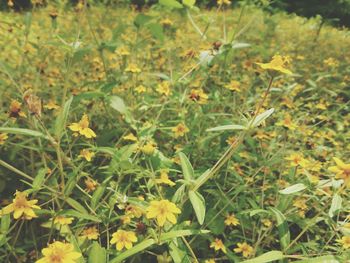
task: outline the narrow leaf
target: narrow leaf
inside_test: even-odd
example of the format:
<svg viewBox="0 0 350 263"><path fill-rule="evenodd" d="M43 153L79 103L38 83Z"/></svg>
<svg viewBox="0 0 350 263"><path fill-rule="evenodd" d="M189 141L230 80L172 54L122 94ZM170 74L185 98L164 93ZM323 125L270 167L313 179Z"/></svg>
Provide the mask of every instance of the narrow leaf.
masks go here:
<svg viewBox="0 0 350 263"><path fill-rule="evenodd" d="M280 260L284 258L286 258L285 257L281 251L270 251L252 259L246 260L241 263L263 263Z"/></svg>
<svg viewBox="0 0 350 263"><path fill-rule="evenodd" d="M342 204L342 200L341 196L336 193L337 194L334 194L331 205L330 209L328 214L329 214L330 217L332 217L336 214L334 213L339 210L340 208L341 210Z"/></svg>
<svg viewBox="0 0 350 263"><path fill-rule="evenodd" d="M48 137L42 133L41 132L28 129L22 128L18 128L4 127L0 127L0 133L3 133L16 134L28 136L35 137L39 137L47 139Z"/></svg>
<svg viewBox="0 0 350 263"><path fill-rule="evenodd" d="M290 243L290 234L288 224L285 217L278 209L271 207L270 209L273 213L276 218L277 222L277 226L279 234L280 241L281 247L282 249L286 249Z"/></svg>
<svg viewBox="0 0 350 263"><path fill-rule="evenodd" d="M99 243L95 241L92 246L89 253L88 258L88 263L105 263L107 262L106 257L106 249L102 247L101 247Z"/></svg>
<svg viewBox="0 0 350 263"><path fill-rule="evenodd" d="M190 190L189 193L189 198L193 207L198 221L200 225L202 225L204 221L205 217L206 209L205 203L205 199L203 197L199 192Z"/></svg>
<svg viewBox="0 0 350 263"><path fill-rule="evenodd" d="M67 100L62 110L58 116L55 123L55 129L54 133L57 139L60 139L62 135L63 130L65 129L68 116L72 101L73 101L73 97L72 97L68 100Z"/></svg>
<svg viewBox="0 0 350 263"><path fill-rule="evenodd" d="M194 179L194 171L192 166L186 155L184 153L180 152L179 155L181 163L183 173L185 180L191 181L190 180Z"/></svg>
<svg viewBox="0 0 350 263"><path fill-rule="evenodd" d="M293 185L288 187L284 189L279 191L279 193L287 195L287 194L291 194L299 192L307 188L306 187L304 184L300 183L297 184Z"/></svg>
<svg viewBox="0 0 350 263"><path fill-rule="evenodd" d="M205 130L208 132L218 131L231 130L244 130L247 128L241 125L236 125L232 124L234 125L227 125L219 126Z"/></svg>

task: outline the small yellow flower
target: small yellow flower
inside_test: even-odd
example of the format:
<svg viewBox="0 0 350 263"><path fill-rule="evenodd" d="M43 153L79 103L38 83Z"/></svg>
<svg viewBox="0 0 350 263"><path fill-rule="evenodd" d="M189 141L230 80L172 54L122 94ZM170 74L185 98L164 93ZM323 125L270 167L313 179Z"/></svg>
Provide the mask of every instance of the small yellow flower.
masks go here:
<svg viewBox="0 0 350 263"><path fill-rule="evenodd" d="M114 52L117 54L121 56L129 56L130 54L129 50L125 47L123 46L121 47L120 47Z"/></svg>
<svg viewBox="0 0 350 263"><path fill-rule="evenodd" d="M61 108L54 102L56 101L50 100L49 101L45 106L44 104L44 108L48 109L49 110L55 110Z"/></svg>
<svg viewBox="0 0 350 263"><path fill-rule="evenodd" d="M0 145L3 145L8 138L8 135L5 133L0 133Z"/></svg>
<svg viewBox="0 0 350 263"><path fill-rule="evenodd" d="M68 225L72 223L74 219L73 217L67 217L61 216L57 216L56 218L55 216L54 223L54 224L63 225Z"/></svg>
<svg viewBox="0 0 350 263"><path fill-rule="evenodd" d="M12 100L9 109L9 116L13 118L24 117L26 117L25 111L24 113L21 108L22 104L16 100Z"/></svg>
<svg viewBox="0 0 350 263"><path fill-rule="evenodd" d="M224 86L225 88L230 90L232 91L241 92L240 86L240 82L239 82L235 80L231 80L229 84L227 84Z"/></svg>
<svg viewBox="0 0 350 263"><path fill-rule="evenodd" d="M90 162L94 156L96 154L92 152L87 149L84 149L80 151L79 157L87 159L85 160L89 162Z"/></svg>
<svg viewBox="0 0 350 263"><path fill-rule="evenodd" d="M273 224L272 223L271 220L264 218L266 219L262 219L261 221L264 226L269 227Z"/></svg>
<svg viewBox="0 0 350 263"><path fill-rule="evenodd" d="M243 257L248 257L252 255L253 251L253 247L252 247L245 242L243 243L237 243L237 248L234 249L234 252L238 253L242 253Z"/></svg>
<svg viewBox="0 0 350 263"><path fill-rule="evenodd" d="M189 99L202 105L207 103L208 101L208 95L202 90L204 89L192 89L189 95Z"/></svg>
<svg viewBox="0 0 350 263"><path fill-rule="evenodd" d="M343 245L341 246L345 249L349 249L350 247L350 236L344 236L340 239L336 241L341 244Z"/></svg>
<svg viewBox="0 0 350 263"><path fill-rule="evenodd" d="M131 133L127 134L129 135L123 136L123 140L131 141L135 142L138 141L137 137L135 136Z"/></svg>
<svg viewBox="0 0 350 263"><path fill-rule="evenodd" d="M323 63L328 66L331 67L338 67L339 65L339 61L335 59L330 57L330 58L324 60Z"/></svg>
<svg viewBox="0 0 350 263"><path fill-rule="evenodd" d="M172 128L172 133L173 131L174 135L175 138L182 137L187 133L189 132L189 130L187 126L183 123L179 123L178 125Z"/></svg>
<svg viewBox="0 0 350 263"><path fill-rule="evenodd" d="M148 142L140 148L143 153L147 155L152 155L154 152L156 148L154 144L155 143L149 142Z"/></svg>
<svg viewBox="0 0 350 263"><path fill-rule="evenodd" d="M269 63L255 63L258 65L263 69L269 70L274 72L278 72L286 74L292 74L292 72L285 67L290 63L290 58L287 56L285 56L275 55Z"/></svg>
<svg viewBox="0 0 350 263"><path fill-rule="evenodd" d="M161 82L161 83L157 85L157 89L156 90L159 94L163 95L168 96L171 94L170 85L168 81L165 81Z"/></svg>
<svg viewBox="0 0 350 263"><path fill-rule="evenodd" d="M161 25L165 26L169 26L173 25L173 21L168 18L165 18L161 20L160 23Z"/></svg>
<svg viewBox="0 0 350 263"><path fill-rule="evenodd" d="M132 219L131 215L122 215L124 216L120 216L122 217L120 218L123 225L127 225L131 223L131 219Z"/></svg>
<svg viewBox="0 0 350 263"><path fill-rule="evenodd" d="M240 224L238 219L236 218L234 214L229 214L231 215L227 215L225 221L224 220L225 225L229 226L231 225L236 226Z"/></svg>
<svg viewBox="0 0 350 263"><path fill-rule="evenodd" d="M44 257L36 261L36 263L74 263L82 256L81 253L74 251L74 247L72 244L60 242L61 241L55 241L55 242L51 244L46 248L42 249L42 253Z"/></svg>
<svg viewBox="0 0 350 263"><path fill-rule="evenodd" d="M205 263L215 263L215 260L213 259L209 259L205 260Z"/></svg>
<svg viewBox="0 0 350 263"><path fill-rule="evenodd" d="M131 243L137 242L137 238L134 232L130 231L118 230L118 231L112 234L112 238L110 242L112 244L116 244L116 248L119 252L120 251L124 248L128 249L132 248L133 244Z"/></svg>
<svg viewBox="0 0 350 263"><path fill-rule="evenodd" d="M305 168L307 166L309 162L308 160L304 158L302 154L294 153L291 154L291 155L283 159L290 161L290 167L295 167L300 166Z"/></svg>
<svg viewBox="0 0 350 263"><path fill-rule="evenodd" d="M94 227L89 227L84 229L82 232L82 237L84 237L88 239L89 240L94 240L98 239L99 235L99 233L96 227L97 226L92 226Z"/></svg>
<svg viewBox="0 0 350 263"><path fill-rule="evenodd" d="M158 201L151 201L150 205L147 209L147 213L146 215L147 219L156 218L157 222L159 226L164 226L165 222L167 221L173 224L176 224L177 220L176 219L175 214L180 214L181 210L173 203L167 200L162 200Z"/></svg>
<svg viewBox="0 0 350 263"><path fill-rule="evenodd" d="M328 170L336 174L336 178L341 179L343 179L349 188L350 186L350 163L346 164L338 158L337 157L333 157L334 162L335 160L336 166L332 166L328 168Z"/></svg>
<svg viewBox="0 0 350 263"><path fill-rule="evenodd" d="M96 181L90 178L88 178L84 181L86 186L86 191L89 192L94 191L96 189L97 183Z"/></svg>
<svg viewBox="0 0 350 263"><path fill-rule="evenodd" d="M277 126L282 126L291 130L296 130L294 129L298 128L298 125L297 125L293 122L291 117L290 114L287 113L285 116L284 120L281 121L276 123Z"/></svg>
<svg viewBox="0 0 350 263"><path fill-rule="evenodd" d="M144 93L148 90L147 89L145 86L141 85L140 85L136 87L135 90L137 93L142 94L140 93Z"/></svg>
<svg viewBox="0 0 350 263"><path fill-rule="evenodd" d="M143 215L144 211L142 208L135 205L128 205L125 209L127 215L131 215L133 217L139 218Z"/></svg>
<svg viewBox="0 0 350 263"><path fill-rule="evenodd" d="M30 220L33 218L37 217L33 209L41 209L38 205L34 205L39 201L35 199L33 200L27 200L27 196L28 194L24 192L16 191L15 196L12 203L2 209L2 214L8 214L13 212L14 214L13 215L14 219L19 219L22 215L25 219Z"/></svg>
<svg viewBox="0 0 350 263"><path fill-rule="evenodd" d="M229 0L217 0L217 3L219 6L224 5L230 5L231 3L231 1Z"/></svg>
<svg viewBox="0 0 350 263"><path fill-rule="evenodd" d="M222 240L221 240L217 238L210 244L210 248L214 248L215 251L221 250L222 252L226 254L227 252L226 248L223 243Z"/></svg>
<svg viewBox="0 0 350 263"><path fill-rule="evenodd" d="M141 69L137 67L137 65L132 63L130 64L129 64L125 70L125 72L138 73L142 72L141 71Z"/></svg>
<svg viewBox="0 0 350 263"><path fill-rule="evenodd" d="M89 128L89 120L87 115L85 113L82 117L82 119L77 123L73 123L68 127L73 131L79 133L79 134L84 136L87 138L92 138L96 137L96 135L93 130Z"/></svg>
<svg viewBox="0 0 350 263"><path fill-rule="evenodd" d="M156 179L156 183L159 184L166 184L170 186L174 186L175 184L174 182L169 179L168 175L168 171L166 170L162 170L160 174L160 178L158 179Z"/></svg>
<svg viewBox="0 0 350 263"><path fill-rule="evenodd" d="M306 201L308 201L304 198L298 198L293 202L293 206L302 210L306 210L308 208L306 204Z"/></svg>

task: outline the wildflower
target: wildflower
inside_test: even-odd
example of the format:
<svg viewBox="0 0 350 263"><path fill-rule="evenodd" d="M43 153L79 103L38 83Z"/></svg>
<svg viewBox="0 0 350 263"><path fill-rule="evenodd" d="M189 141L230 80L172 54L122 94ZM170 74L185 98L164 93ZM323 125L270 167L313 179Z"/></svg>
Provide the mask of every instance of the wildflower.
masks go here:
<svg viewBox="0 0 350 263"><path fill-rule="evenodd" d="M173 262L171 256L167 254L169 253L165 252L163 254L159 255L157 255L157 263L168 263Z"/></svg>
<svg viewBox="0 0 350 263"><path fill-rule="evenodd" d="M174 214L180 214L181 210L173 203L167 200L162 200L158 201L151 201L150 205L147 209L147 213L146 215L147 219L156 218L157 222L159 226L164 226L165 222L168 221L173 224L176 224L177 220Z"/></svg>
<svg viewBox="0 0 350 263"><path fill-rule="evenodd" d="M160 23L160 24L164 26L168 26L168 27L173 25L173 21L168 18L165 18L161 20Z"/></svg>
<svg viewBox="0 0 350 263"><path fill-rule="evenodd" d="M242 92L241 91L240 86L240 82L239 82L235 80L231 80L230 83L225 85L224 87L232 91Z"/></svg>
<svg viewBox="0 0 350 263"><path fill-rule="evenodd" d="M146 144L141 147L141 151L145 154L148 155L152 155L154 152L156 148L154 144L155 143L149 142L146 143Z"/></svg>
<svg viewBox="0 0 350 263"><path fill-rule="evenodd" d="M131 133L127 134L129 135L123 136L123 140L132 141L136 142L138 140L136 136L135 136Z"/></svg>
<svg viewBox="0 0 350 263"><path fill-rule="evenodd" d="M338 243L342 244L342 247L345 249L349 249L350 247L350 236L343 236L342 238L337 240Z"/></svg>
<svg viewBox="0 0 350 263"><path fill-rule="evenodd" d="M277 126L282 126L291 130L295 130L298 126L294 123L293 122L291 117L290 114L287 113L285 116L284 120L281 121L276 123Z"/></svg>
<svg viewBox="0 0 350 263"><path fill-rule="evenodd" d="M264 218L266 219L262 219L261 221L264 226L269 227L273 224L272 223L271 220Z"/></svg>
<svg viewBox="0 0 350 263"><path fill-rule="evenodd" d="M217 238L210 244L210 248L214 248L215 251L221 250L222 252L226 254L227 252L226 248L223 243L222 240L221 240Z"/></svg>
<svg viewBox="0 0 350 263"><path fill-rule="evenodd" d="M14 2L12 0L8 0L7 4L11 9L14 5Z"/></svg>
<svg viewBox="0 0 350 263"><path fill-rule="evenodd" d="M141 71L141 69L136 66L138 65L134 64L129 64L125 70L125 72L138 73L142 72Z"/></svg>
<svg viewBox="0 0 350 263"><path fill-rule="evenodd" d="M125 208L127 216L128 215L131 215L133 217L140 218L144 212L145 211L141 208L135 205L129 205Z"/></svg>
<svg viewBox="0 0 350 263"><path fill-rule="evenodd" d="M285 67L290 63L290 58L287 56L274 55L272 59L269 63L255 63L258 65L263 69L270 70L274 72L278 72L286 74L292 74L292 72Z"/></svg>
<svg viewBox="0 0 350 263"><path fill-rule="evenodd" d="M217 0L217 3L219 6L224 5L230 5L231 3L231 1L229 0Z"/></svg>
<svg viewBox="0 0 350 263"><path fill-rule="evenodd" d="M98 239L99 234L97 229L96 226L92 226L94 227L89 227L84 229L82 232L82 237L84 237L88 239L89 240L94 240Z"/></svg>
<svg viewBox="0 0 350 263"><path fill-rule="evenodd" d="M14 118L21 117L26 117L26 114L21 109L22 104L16 100L12 100L9 109L9 116Z"/></svg>
<svg viewBox="0 0 350 263"><path fill-rule="evenodd" d="M307 209L306 201L308 201L304 198L298 198L293 202L293 206L297 208L299 208L299 212L298 212L301 217L304 217L305 216L305 212Z"/></svg>
<svg viewBox="0 0 350 263"><path fill-rule="evenodd" d="M178 125L172 128L173 134L174 132L174 137L176 138L184 136L185 134L189 132L189 131L188 127L184 124L183 123L179 123Z"/></svg>
<svg viewBox="0 0 350 263"><path fill-rule="evenodd" d="M192 89L189 95L189 99L195 102L197 102L202 105L202 104L206 104L208 100L208 95L202 90L204 89Z"/></svg>
<svg viewBox="0 0 350 263"><path fill-rule="evenodd" d="M85 158L86 160L86 161L90 162L94 156L96 154L92 152L87 149L84 149L80 151L79 157Z"/></svg>
<svg viewBox="0 0 350 263"><path fill-rule="evenodd" d="M112 244L116 244L116 248L119 252L120 251L125 247L127 249L128 249L132 248L133 244L131 243L137 242L137 238L134 232L130 231L118 230L118 231L112 234L112 238L110 242Z"/></svg>
<svg viewBox="0 0 350 263"><path fill-rule="evenodd" d="M72 223L74 219L73 217L67 217L61 216L57 216L56 218L55 216L54 223L54 224L63 225L61 226L65 225L68 225Z"/></svg>
<svg viewBox="0 0 350 263"><path fill-rule="evenodd" d="M121 47L120 47L114 52L117 54L121 56L129 56L130 54L129 50L125 47L123 46Z"/></svg>
<svg viewBox="0 0 350 263"><path fill-rule="evenodd" d="M55 242L51 244L46 248L42 249L42 253L44 257L36 261L36 263L73 263L77 262L77 259L81 257L81 253L74 251L74 247L72 244L60 242L61 241L55 241Z"/></svg>
<svg viewBox="0 0 350 263"><path fill-rule="evenodd" d="M16 191L15 196L12 203L2 209L2 214L8 214L13 212L14 214L13 215L14 219L18 219L22 216L22 214L25 219L30 220L33 218L37 217L33 209L41 209L38 205L34 205L39 201L35 199L33 200L27 200L27 193L18 191Z"/></svg>
<svg viewBox="0 0 350 263"><path fill-rule="evenodd" d="M158 179L156 179L156 183L159 184L166 184L170 186L174 186L175 184L174 182L169 179L168 175L168 171L166 170L162 170L160 174L160 178Z"/></svg>
<svg viewBox="0 0 350 263"><path fill-rule="evenodd" d="M96 189L97 183L97 182L90 178L88 178L84 181L86 186L86 191L89 192L94 191Z"/></svg>
<svg viewBox="0 0 350 263"><path fill-rule="evenodd" d="M205 263L215 263L215 260L213 259L209 259L205 260Z"/></svg>
<svg viewBox="0 0 350 263"><path fill-rule="evenodd" d="M136 87L135 90L137 93L142 94L140 93L145 93L147 91L146 87L142 86L144 85L140 85Z"/></svg>
<svg viewBox="0 0 350 263"><path fill-rule="evenodd" d="M50 100L49 101L45 106L44 104L44 108L48 109L49 110L55 110L61 108L54 102L56 101Z"/></svg>
<svg viewBox="0 0 350 263"><path fill-rule="evenodd" d="M335 59L330 57L330 58L324 60L323 63L328 66L331 67L338 67L339 65L339 61Z"/></svg>
<svg viewBox="0 0 350 263"><path fill-rule="evenodd" d="M132 219L131 215L122 215L124 216L120 216L122 217L120 218L123 225L127 225L131 223L131 219Z"/></svg>
<svg viewBox="0 0 350 263"><path fill-rule="evenodd" d="M3 145L8 138L8 135L5 133L0 133L0 145Z"/></svg>
<svg viewBox="0 0 350 263"><path fill-rule="evenodd" d="M168 81L165 81L161 82L161 83L157 85L157 89L156 90L159 94L167 96L169 96L171 92L169 83Z"/></svg>
<svg viewBox="0 0 350 263"><path fill-rule="evenodd" d="M293 167L301 166L302 167L306 167L308 165L309 161L307 159L303 158L303 155L297 153L293 153L284 159L290 161L290 166Z"/></svg>
<svg viewBox="0 0 350 263"><path fill-rule="evenodd" d="M245 242L243 243L237 243L237 248L234 249L234 252L238 253L242 253L243 257L248 257L252 255L253 251L253 247L252 247L248 244Z"/></svg>
<svg viewBox="0 0 350 263"><path fill-rule="evenodd" d="M93 130L89 128L89 120L87 115L85 114L84 114L81 119L78 123L73 123L68 127L73 131L79 133L79 134L84 136L87 138L92 138L96 137L96 135Z"/></svg>
<svg viewBox="0 0 350 263"><path fill-rule="evenodd" d="M236 226L240 224L238 219L236 218L234 214L229 214L231 215L227 215L225 221L224 220L225 225L229 226L231 225Z"/></svg>
<svg viewBox="0 0 350 263"><path fill-rule="evenodd" d="M328 168L328 170L336 174L336 178L341 179L343 179L347 186L350 186L350 163L346 164L338 158L337 157L333 157L334 162L335 160L336 166L332 166Z"/></svg>

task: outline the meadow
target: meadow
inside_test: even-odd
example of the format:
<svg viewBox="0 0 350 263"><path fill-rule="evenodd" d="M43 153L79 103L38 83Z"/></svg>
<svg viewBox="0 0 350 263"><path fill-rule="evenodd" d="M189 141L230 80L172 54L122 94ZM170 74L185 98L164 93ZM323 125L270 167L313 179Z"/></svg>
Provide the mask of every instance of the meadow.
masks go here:
<svg viewBox="0 0 350 263"><path fill-rule="evenodd" d="M55 3L26 12L0 12L0 262L75 263L159 262L243 262L247 263L286 262L310 263L325 262L350 262L350 248L350 31L346 28L336 28L321 22L319 17L309 19L286 13L269 14L257 6L244 4L232 9L227 6L228 0L220 0L211 10L198 8L193 0L161 0L159 4L140 10L130 5L110 7L80 3L71 8Z"/></svg>

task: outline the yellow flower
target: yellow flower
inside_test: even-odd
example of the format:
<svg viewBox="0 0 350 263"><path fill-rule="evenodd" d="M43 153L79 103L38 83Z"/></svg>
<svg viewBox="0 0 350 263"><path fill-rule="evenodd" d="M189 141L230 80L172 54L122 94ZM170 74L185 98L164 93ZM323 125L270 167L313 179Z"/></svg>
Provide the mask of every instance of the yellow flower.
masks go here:
<svg viewBox="0 0 350 263"><path fill-rule="evenodd" d="M230 5L231 3L231 1L229 0L217 0L217 4L220 6L221 5Z"/></svg>
<svg viewBox="0 0 350 263"><path fill-rule="evenodd" d="M130 55L130 53L128 49L125 47L123 46L119 48L114 52L117 54L121 56L126 56Z"/></svg>
<svg viewBox="0 0 350 263"><path fill-rule="evenodd" d="M215 260L213 259L209 259L204 261L206 262L204 263L215 263Z"/></svg>
<svg viewBox="0 0 350 263"><path fill-rule="evenodd" d="M9 109L9 116L13 118L22 117L26 117L26 114L21 109L22 104L16 100L12 100Z"/></svg>
<svg viewBox="0 0 350 263"><path fill-rule="evenodd" d="M234 214L229 214L231 215L227 215L225 221L224 220L225 225L229 226L231 225L236 226L240 224L238 219L236 218Z"/></svg>
<svg viewBox="0 0 350 263"><path fill-rule="evenodd" d="M336 241L341 244L342 244L343 248L345 249L349 249L350 247L350 236L344 236L340 239Z"/></svg>
<svg viewBox="0 0 350 263"><path fill-rule="evenodd" d="M72 223L74 219L73 217L69 217L57 216L56 218L55 216L54 223L55 224L64 225L68 225Z"/></svg>
<svg viewBox="0 0 350 263"><path fill-rule="evenodd" d="M173 134L174 132L174 137L176 138L184 136L185 134L189 132L189 131L188 127L184 124L183 123L179 123L178 125L172 128Z"/></svg>
<svg viewBox="0 0 350 263"><path fill-rule="evenodd" d="M48 109L49 110L55 110L61 108L54 102L56 101L50 100L49 101L45 106L44 104L44 108Z"/></svg>
<svg viewBox="0 0 350 263"><path fill-rule="evenodd" d="M162 170L160 174L160 178L158 179L156 179L156 183L159 184L166 184L170 186L174 186L175 184L174 182L169 179L168 175L168 171L166 170Z"/></svg>
<svg viewBox="0 0 350 263"><path fill-rule="evenodd" d="M129 64L127 68L126 67L125 72L138 73L142 72L141 71L141 69L137 67L137 65L132 63L130 64Z"/></svg>
<svg viewBox="0 0 350 263"><path fill-rule="evenodd" d="M306 210L307 208L306 202L307 200L303 198L298 198L293 202L293 206L302 210Z"/></svg>
<svg viewBox="0 0 350 263"><path fill-rule="evenodd" d="M16 191L15 196L12 203L2 209L2 214L8 214L13 212L14 219L18 219L19 218L23 215L24 219L30 220L33 218L37 217L37 216L33 210L34 209L41 209L39 206L35 205L38 201L39 200L27 200L27 193L18 191Z"/></svg>
<svg viewBox="0 0 350 263"><path fill-rule="evenodd" d="M226 254L227 252L226 248L223 243L222 240L221 240L217 238L210 244L210 248L214 248L215 251L221 250L222 252Z"/></svg>
<svg viewBox="0 0 350 263"><path fill-rule="evenodd" d="M0 133L0 145L3 145L8 138L8 135L5 133Z"/></svg>
<svg viewBox="0 0 350 263"><path fill-rule="evenodd" d="M292 72L286 68L286 64L287 66L290 62L290 58L287 56L285 56L275 55L269 63L255 63L258 65L263 69L280 72L286 74L292 74Z"/></svg>
<svg viewBox="0 0 350 263"><path fill-rule="evenodd" d="M348 164L346 164L338 158L337 157L333 157L334 162L335 160L336 166L332 166L328 168L328 170L336 174L336 178L341 179L343 179L347 186L350 186L350 163Z"/></svg>
<svg viewBox="0 0 350 263"><path fill-rule="evenodd" d="M131 215L133 217L139 218L143 215L144 211L143 209L135 205L128 205L125 209L127 215Z"/></svg>
<svg viewBox="0 0 350 263"><path fill-rule="evenodd" d="M87 149L84 149L80 151L79 157L85 158L86 160L86 161L90 162L94 156L96 154L92 152Z"/></svg>
<svg viewBox="0 0 350 263"><path fill-rule="evenodd" d="M123 136L123 140L133 141L136 142L138 140L136 136L135 136L131 133L127 134L129 135Z"/></svg>
<svg viewBox="0 0 350 263"><path fill-rule="evenodd" d="M110 242L112 244L116 244L116 248L119 252L120 251L125 247L127 249L128 249L132 248L133 244L131 243L137 242L137 238L134 232L130 231L118 230L118 231L112 234L112 238Z"/></svg>
<svg viewBox="0 0 350 263"><path fill-rule="evenodd" d="M81 253L74 251L74 247L72 244L60 242L61 241L55 241L55 242L51 244L46 248L42 249L43 258L36 261L36 263L73 263L77 262L76 260L82 256Z"/></svg>
<svg viewBox="0 0 350 263"><path fill-rule="evenodd" d="M97 183L97 182L90 178L88 178L84 181L85 183L87 192L94 191L96 189Z"/></svg>
<svg viewBox="0 0 350 263"><path fill-rule="evenodd" d="M232 91L242 92L241 91L240 86L240 82L239 82L235 80L231 80L230 83L225 85L224 87Z"/></svg>
<svg viewBox="0 0 350 263"><path fill-rule="evenodd" d="M261 220L261 221L264 226L269 227L273 224L272 223L271 220L270 220L266 218L264 219Z"/></svg>
<svg viewBox="0 0 350 263"><path fill-rule="evenodd" d="M330 57L330 58L324 60L323 63L328 66L331 67L335 67L339 66L339 61L335 59Z"/></svg>
<svg viewBox="0 0 350 263"><path fill-rule="evenodd" d="M248 257L252 255L253 251L253 247L252 247L245 242L243 243L237 243L237 248L234 249L234 252L238 253L242 253L243 257Z"/></svg>
<svg viewBox="0 0 350 263"><path fill-rule="evenodd" d="M161 83L157 85L157 87L156 91L160 94L167 96L169 96L171 92L170 87L170 85L168 81L165 81L161 82Z"/></svg>
<svg viewBox="0 0 350 263"><path fill-rule="evenodd" d="M285 116L284 120L281 121L276 123L277 126L282 126L291 130L295 130L298 126L294 123L293 122L291 117L290 114L287 113Z"/></svg>
<svg viewBox="0 0 350 263"><path fill-rule="evenodd" d="M150 205L147 209L147 213L146 215L147 219L156 218L157 222L159 226L164 226L165 222L168 221L173 224L176 224L177 220L174 214L180 214L181 210L173 203L167 200L162 200L158 201L151 201Z"/></svg>
<svg viewBox="0 0 350 263"><path fill-rule="evenodd" d="M89 120L87 115L85 113L82 117L82 119L77 123L72 123L69 127L72 131L77 132L81 135L85 136L87 138L92 138L96 137L96 135L93 130L89 128Z"/></svg>
<svg viewBox="0 0 350 263"><path fill-rule="evenodd" d="M202 105L207 103L208 99L208 95L202 90L204 89L192 89L189 95L189 99L195 102L197 102Z"/></svg>
<svg viewBox="0 0 350 263"><path fill-rule="evenodd" d="M146 143L146 144L141 147L141 150L144 154L151 155L153 154L156 148L154 144L155 143L149 142Z"/></svg>
<svg viewBox="0 0 350 263"><path fill-rule="evenodd" d="M145 86L141 85L140 85L136 87L135 90L136 92L140 94L146 92L147 90Z"/></svg>
<svg viewBox="0 0 350 263"><path fill-rule="evenodd" d="M290 161L290 167L298 167L296 166L306 167L309 163L309 161L308 160L304 158L302 154L294 153L284 159Z"/></svg>
<svg viewBox="0 0 350 263"><path fill-rule="evenodd" d="M94 227L89 227L84 229L82 232L82 237L84 237L88 239L89 240L94 240L98 239L99 234L97 229L96 226L92 226Z"/></svg>

